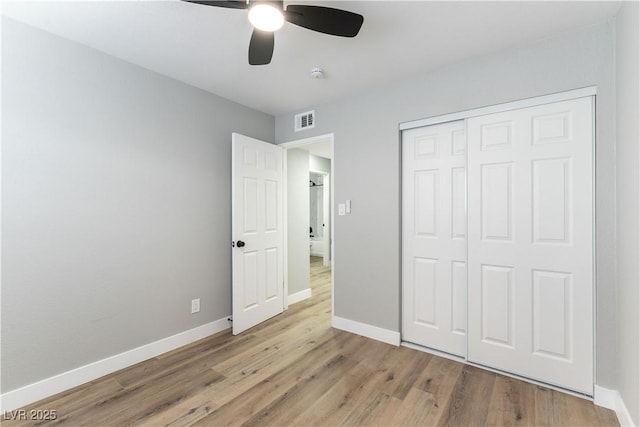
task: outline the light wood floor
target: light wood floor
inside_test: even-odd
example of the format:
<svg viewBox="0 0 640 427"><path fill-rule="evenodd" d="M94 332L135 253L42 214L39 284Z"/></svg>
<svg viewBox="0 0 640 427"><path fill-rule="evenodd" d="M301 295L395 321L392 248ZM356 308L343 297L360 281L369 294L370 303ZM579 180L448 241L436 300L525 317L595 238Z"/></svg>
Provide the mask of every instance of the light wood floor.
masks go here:
<svg viewBox="0 0 640 427"><path fill-rule="evenodd" d="M291 306L285 313L238 336L223 332L32 405L26 409L57 410L58 418L55 423L73 426L141 425L162 426L272 425L277 426L337 425L428 426L435 425L584 426L619 425L613 412L595 406L589 401L407 348L396 347L330 328L331 301L330 273L317 257L312 263L312 298ZM5 422L3 426L25 425L33 422Z"/></svg>

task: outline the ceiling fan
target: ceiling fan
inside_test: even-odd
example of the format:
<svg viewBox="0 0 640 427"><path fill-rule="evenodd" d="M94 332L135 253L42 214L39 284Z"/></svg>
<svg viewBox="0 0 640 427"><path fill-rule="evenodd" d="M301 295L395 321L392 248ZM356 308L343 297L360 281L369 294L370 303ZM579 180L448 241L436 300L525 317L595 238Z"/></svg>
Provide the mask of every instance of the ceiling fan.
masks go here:
<svg viewBox="0 0 640 427"><path fill-rule="evenodd" d="M363 16L349 11L321 6L303 5L287 5L286 10L282 1L234 0L221 1L183 0L190 3L236 9L249 9L249 20L254 27L250 41L248 57L250 65L263 65L271 63L274 47L274 32L281 28L285 21L315 31L331 35L346 37L355 37L358 33L364 20Z"/></svg>

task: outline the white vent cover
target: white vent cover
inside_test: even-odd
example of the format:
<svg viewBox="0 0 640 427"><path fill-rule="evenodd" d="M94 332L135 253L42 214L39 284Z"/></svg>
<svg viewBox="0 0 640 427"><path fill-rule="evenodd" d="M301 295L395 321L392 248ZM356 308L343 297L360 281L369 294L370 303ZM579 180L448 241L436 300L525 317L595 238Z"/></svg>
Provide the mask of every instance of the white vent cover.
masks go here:
<svg viewBox="0 0 640 427"><path fill-rule="evenodd" d="M302 113L295 115L295 124L294 126L295 132L313 128L315 124L315 111L307 111L309 112Z"/></svg>

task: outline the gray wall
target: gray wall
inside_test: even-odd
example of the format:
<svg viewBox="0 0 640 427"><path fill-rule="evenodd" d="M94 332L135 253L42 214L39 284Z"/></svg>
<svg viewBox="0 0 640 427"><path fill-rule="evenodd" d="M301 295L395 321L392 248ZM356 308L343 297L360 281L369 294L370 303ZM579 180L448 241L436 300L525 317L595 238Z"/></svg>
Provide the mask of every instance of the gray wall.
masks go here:
<svg viewBox="0 0 640 427"><path fill-rule="evenodd" d="M309 232L310 213L309 194L309 153L301 149L288 149L287 154L287 203L288 215L287 220L288 226L287 230L288 258L288 291L289 295L302 291L310 287Z"/></svg>
<svg viewBox="0 0 640 427"><path fill-rule="evenodd" d="M639 207L640 187L640 137L639 122L640 114L639 103L640 89L639 84L640 66L639 2L629 2L624 4L618 15L616 23L616 104L617 120L616 125L617 153L617 231L618 303L617 318L618 347L616 365L618 369L618 388L635 425L640 425L640 252L639 248L640 236L640 211Z"/></svg>
<svg viewBox="0 0 640 427"><path fill-rule="evenodd" d="M237 132L268 141L274 140L274 118L9 19L2 18L2 348L2 393L221 318L231 314L230 197L231 132ZM190 315L190 299L201 298L201 313Z"/></svg>
<svg viewBox="0 0 640 427"><path fill-rule="evenodd" d="M597 111L597 250L598 285L597 296L597 381L600 386L614 388L616 383L615 262L615 149L614 24L608 23L490 56L474 59L369 91L335 104L315 106L316 122L314 129L295 134L291 128L294 112L276 118L276 139L277 143L334 132L335 203L352 199L352 215L336 216L334 249L335 287L335 315L394 331L400 331L400 162L399 123L509 101L598 84Z"/></svg>

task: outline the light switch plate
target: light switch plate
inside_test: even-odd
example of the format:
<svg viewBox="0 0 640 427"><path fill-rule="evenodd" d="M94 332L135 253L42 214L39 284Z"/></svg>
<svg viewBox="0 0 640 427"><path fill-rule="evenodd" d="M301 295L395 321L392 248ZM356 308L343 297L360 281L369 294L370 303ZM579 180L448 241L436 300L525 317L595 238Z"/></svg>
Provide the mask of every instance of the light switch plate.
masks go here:
<svg viewBox="0 0 640 427"><path fill-rule="evenodd" d="M345 209L346 211L345 204L343 203L339 203L338 206L338 215L340 216L344 216L345 214Z"/></svg>

